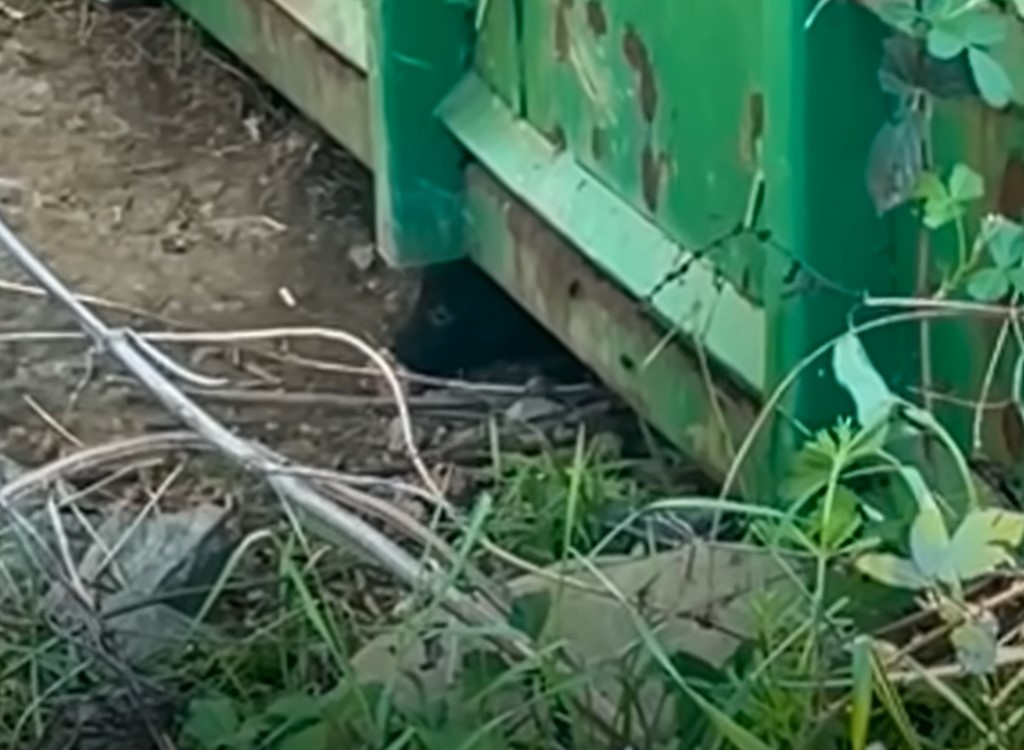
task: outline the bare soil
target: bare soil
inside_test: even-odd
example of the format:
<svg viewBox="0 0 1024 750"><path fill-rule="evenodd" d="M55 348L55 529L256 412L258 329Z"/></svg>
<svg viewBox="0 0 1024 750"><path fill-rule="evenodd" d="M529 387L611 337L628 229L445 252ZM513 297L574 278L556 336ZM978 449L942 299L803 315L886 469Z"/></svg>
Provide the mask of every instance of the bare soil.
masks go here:
<svg viewBox="0 0 1024 750"><path fill-rule="evenodd" d="M312 326L342 329L382 349L413 301L419 280L387 268L372 257L368 173L225 54L215 49L179 16L163 8L107 13L85 0L0 0L0 216L108 322L142 331L197 331ZM397 432L392 401L378 378L351 368L366 365L363 357L336 343L313 340L245 347L230 345L160 345L175 361L205 375L229 378L229 387L191 393L227 424L306 464L358 472L381 485L411 517L425 509L379 478L411 477L407 449ZM43 298L17 266L0 251L0 456L37 466L80 446L181 426L130 379L92 352L65 311ZM442 482L451 499L470 498L495 447L495 425L500 422L500 447L574 445L584 423L587 436L609 431L645 447L632 414L595 386L559 387L512 368L522 386L410 390L418 446L432 470L443 465ZM176 460L160 467L143 467L90 492L77 504L102 517L113 507L136 506L142 519L150 506L222 505L232 499L231 542L247 530L280 522L279 507L223 467L193 466L180 477ZM89 699L46 706L53 721L37 748L140 748L152 746L153 724L171 732L176 725L174 689L149 718L137 701L101 685ZM327 582L356 618L381 626L398 594L389 578L346 560L344 572ZM218 623L244 628L258 616L267 591L246 588L218 603ZM255 555L245 563L247 580L267 580L275 561ZM670 462L660 455L649 472L660 482Z"/></svg>
<svg viewBox="0 0 1024 750"><path fill-rule="evenodd" d="M25 15L0 13L0 209L16 231L80 294L98 296L152 314L139 317L101 308L107 320L160 329L158 320L203 330L303 325L338 326L383 347L389 330L415 290L410 279L366 259L371 242L367 173L236 64L206 44L182 18L165 9L109 13L82 2L12 1L6 4ZM32 464L52 457L74 439L89 443L115 435L133 434L172 423L130 385L108 374L92 377L86 347L80 343L10 342L28 331L74 330L63 311L5 283L28 281L6 257L0 260L0 342L0 416L0 451ZM254 418L264 430L276 428L325 452L320 435L309 432L307 411L277 408ZM216 371L227 355L193 348L181 352L196 369ZM336 345L306 345L301 353L332 361L351 361L351 353ZM283 376L253 367L255 379Z"/></svg>

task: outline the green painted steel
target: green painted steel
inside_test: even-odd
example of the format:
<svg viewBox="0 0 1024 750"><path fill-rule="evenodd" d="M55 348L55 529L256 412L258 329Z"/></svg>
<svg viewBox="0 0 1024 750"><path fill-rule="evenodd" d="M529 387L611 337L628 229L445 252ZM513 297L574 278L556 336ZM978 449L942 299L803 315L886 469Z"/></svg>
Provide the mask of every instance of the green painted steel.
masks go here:
<svg viewBox="0 0 1024 750"><path fill-rule="evenodd" d="M572 241L577 250L639 300L658 285L667 270L683 262L690 264L689 272L651 300L650 306L687 335L706 338L711 353L754 393L762 388L765 369L763 339L736 335L736 331L762 331L766 324L763 310L729 287L720 285L713 265L705 258L681 255L683 251L656 224L621 199L566 152L555 149L537 130L522 127L499 97L495 96L477 76L469 75L439 110L446 124L475 157L555 229Z"/></svg>
<svg viewBox="0 0 1024 750"><path fill-rule="evenodd" d="M688 249L714 245L715 264L747 294L758 300L764 255L750 235L726 238L743 219L758 165L754 146L763 116L761 3L748 0L717 0L713 2L638 2L634 0L528 0L522 4L522 62L526 119L590 170L617 189L623 199L652 218ZM783 12L787 2L772 2L772 13Z"/></svg>
<svg viewBox="0 0 1024 750"><path fill-rule="evenodd" d="M759 394L768 392L807 352L843 329L854 296L827 289L800 290L823 278L853 290L892 293L890 227L875 216L862 176L869 144L885 114L885 102L875 80L882 31L872 17L855 7L837 6L809 33L803 30L810 4L801 0L776 0L770 5L739 0L699 3L646 3L635 0L527 0L521 3L519 61L494 65L500 42L489 36L479 39L490 65L476 67L484 80L495 71L520 70L522 117L513 128L471 96L444 110L445 118L474 155L636 298L648 302L664 323L681 329ZM845 402L835 383L816 366L791 392L784 405L789 416L811 425L831 421ZM550 187L527 172L527 154L540 136L546 140L552 163L571 163L582 177L561 166L561 185ZM575 184L604 186L610 201L621 203L615 218L580 199ZM891 373L906 367L902 357L879 357ZM640 217L657 230L658 240L636 230ZM509 76L502 76L493 85L508 99ZM518 139L501 136L510 129L519 131Z"/></svg>
<svg viewBox="0 0 1024 750"><path fill-rule="evenodd" d="M519 30L519 0L487 0L485 11L479 19L479 29L474 51L474 65L495 93L502 98L511 111L520 117L523 113L522 56L520 51L521 37Z"/></svg>
<svg viewBox="0 0 1024 750"><path fill-rule="evenodd" d="M692 456L698 456L711 476L721 478L728 470L734 448L750 430L756 415L756 400L748 393L729 387L725 378L713 378L708 363L675 340L662 348L664 331L627 295L623 295L608 275L595 268L560 233L551 232L533 209L477 166L467 172L468 209L473 221L466 238L469 256L497 280L529 311L549 325L569 348L586 353L588 364L649 422ZM751 463L741 477L741 486L754 487L759 467ZM661 350L659 356L645 364L644 359L655 349Z"/></svg>
<svg viewBox="0 0 1024 750"><path fill-rule="evenodd" d="M891 268L894 250L889 220L879 220L865 185L865 167L872 138L886 116L885 101L876 81L882 36L880 24L861 9L848 4L833 4L809 32L804 27L811 2L789 0L773 4L773 12L764 14L763 76L765 103L763 154L765 197L761 224L779 251L770 255L763 278L768 325L763 333L770 351L766 381L771 387L783 379L811 351L847 328L847 315L862 293L889 294L897 292ZM807 370L782 404L784 411L811 429L833 423L839 413L852 413L845 396L834 382L827 361ZM889 378L904 379L906 349L893 344L901 339L897 330L869 335L865 343ZM775 463L784 466L786 453L801 433L781 428L774 437Z"/></svg>
<svg viewBox="0 0 1024 750"><path fill-rule="evenodd" d="M466 68L472 52L473 8L465 4L446 0L373 0L368 9L371 110L370 115L373 134L378 248L393 265L411 266L444 261L461 256L462 198L462 163L459 145L433 113Z"/></svg>
<svg viewBox="0 0 1024 750"><path fill-rule="evenodd" d="M330 52L292 15L274 3L263 0L175 0L176 5L290 99L292 103L344 145L366 165L371 161L368 93L364 73ZM339 0L343 3L360 0Z"/></svg>
<svg viewBox="0 0 1024 750"><path fill-rule="evenodd" d="M356 68L365 72L368 67L368 58L366 30L366 7L363 0L276 0L277 5L301 24L309 34L343 57Z"/></svg>
<svg viewBox="0 0 1024 750"><path fill-rule="evenodd" d="M841 332L865 295L910 295L918 289L919 223L905 208L879 219L864 182L871 140L890 112L877 78L884 28L857 4L832 2L809 31L804 25L813 0L366 0L174 0L375 169L379 247L396 266L439 262L468 253L669 437L719 473L729 460L728 446L750 427L754 409L811 350ZM875 361L898 390L918 399L923 384L941 396L975 398L987 371L997 327L988 322L931 323L931 367L921 366L922 327L916 323L872 333L865 339ZM941 105L936 118L935 150L938 163L966 162L985 176L994 198L977 211L997 209L1012 217L1024 214L1024 129L1019 114L997 114L981 104ZM830 423L851 408L824 362L812 363L787 394L761 466L783 466L799 430ZM983 424L989 453L1006 460L1024 453L1024 429L1015 409L987 412ZM942 233L927 239L933 283L948 263L955 239ZM942 411L966 445L971 435L973 410L947 405ZM998 363L993 398L1008 395L1013 362Z"/></svg>

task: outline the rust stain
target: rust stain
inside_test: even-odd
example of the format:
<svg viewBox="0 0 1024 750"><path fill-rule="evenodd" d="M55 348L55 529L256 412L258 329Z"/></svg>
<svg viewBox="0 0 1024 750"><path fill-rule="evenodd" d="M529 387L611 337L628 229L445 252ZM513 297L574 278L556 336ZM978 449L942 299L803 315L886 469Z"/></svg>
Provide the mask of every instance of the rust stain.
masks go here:
<svg viewBox="0 0 1024 750"><path fill-rule="evenodd" d="M591 151L594 159L599 162L603 159L606 153L606 134L603 128L599 126L593 126L591 133Z"/></svg>
<svg viewBox="0 0 1024 750"><path fill-rule="evenodd" d="M586 7L586 16L588 24L595 36L600 37L604 36L608 30L608 24L604 9L599 0L588 0Z"/></svg>
<svg viewBox="0 0 1024 750"><path fill-rule="evenodd" d="M1013 460L1019 460L1024 452L1024 425L1022 425L1021 416L1016 404L1007 404L1001 411L1001 427L1005 446Z"/></svg>
<svg viewBox="0 0 1024 750"><path fill-rule="evenodd" d="M998 212L1006 217L1018 220L1024 217L1024 160L1019 152L1015 152L1008 157L1001 177L998 201Z"/></svg>
<svg viewBox="0 0 1024 750"><path fill-rule="evenodd" d="M639 86L639 103L644 119L648 122L653 122L658 106L658 96L652 63L647 49L643 41L632 26L628 26L624 34L623 41L623 53L627 61L637 75Z"/></svg>
<svg viewBox="0 0 1024 750"><path fill-rule="evenodd" d="M663 155L656 155L650 143L646 143L641 153L641 178L643 198L646 206L652 213L657 210L660 197L663 169L665 160Z"/></svg>
<svg viewBox="0 0 1024 750"><path fill-rule="evenodd" d="M511 245L507 254L506 289L635 408L677 443L697 452L702 446L693 440L692 431L718 430L718 424L682 424L666 416L664 394L657 384L664 382L658 373L671 372L676 389L687 383L688 373L701 373L704 366L693 352L675 341L666 348L651 368L640 370L636 363L664 339L664 329L656 324L634 297L624 293L616 282L588 264L571 242L549 228L538 215L520 201L510 197L484 173L471 167L467 176L470 185L501 202ZM752 423L758 410L753 400L710 363L715 377L715 388L726 423L742 429ZM721 476L728 469L729 459L715 463L715 453L704 452L700 457L704 466L713 476ZM566 294L566 280L579 283L579 294Z"/></svg>
<svg viewBox="0 0 1024 750"><path fill-rule="evenodd" d="M753 169L757 164L757 144L763 136L765 116L765 106L763 94L757 90L747 95L743 124L741 129L740 154L742 162Z"/></svg>
<svg viewBox="0 0 1024 750"><path fill-rule="evenodd" d="M554 46L556 58L563 63L569 58L570 46L569 13L573 6L574 0L559 0L558 5L555 11L554 28Z"/></svg>

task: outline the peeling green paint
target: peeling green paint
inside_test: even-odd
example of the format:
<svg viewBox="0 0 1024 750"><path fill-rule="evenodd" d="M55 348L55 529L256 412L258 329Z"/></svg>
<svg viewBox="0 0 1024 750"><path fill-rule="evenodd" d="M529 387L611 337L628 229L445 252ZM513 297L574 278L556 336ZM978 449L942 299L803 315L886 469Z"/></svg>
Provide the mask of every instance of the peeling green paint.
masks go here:
<svg viewBox="0 0 1024 750"><path fill-rule="evenodd" d="M750 152L751 122L748 113L762 88L761 3L748 0L719 0L712 2L639 3L632 0L561 0L524 3L523 57L526 118L545 134L559 133L575 158L639 211L651 217L677 241L692 249L707 246L730 232L741 220L757 165ZM745 295L758 302L765 251L751 236L738 236L715 246L715 264Z"/></svg>
<svg viewBox="0 0 1024 750"><path fill-rule="evenodd" d="M854 4L832 3L808 32L804 24L812 0L698 0L656 3L635 0L389 0L187 0L173 0L375 170L378 246L397 266L441 262L468 252L662 431L718 473L729 459L726 436L743 436L755 407L808 352L844 329L862 294L915 294L918 224L906 209L880 220L863 181L870 143L890 106L877 85L882 25ZM938 163L966 162L985 176L993 200L977 209L1024 215L1024 123L1019 112L1002 114L956 102L937 109L935 149ZM933 388L959 399L976 398L997 331L988 322L933 323ZM850 409L824 362L810 367L781 404L789 420L777 420L771 452L758 454L756 465L783 467L799 433L790 426L821 427ZM918 326L906 325L868 336L866 345L894 388L913 398L922 384ZM1024 426L1015 410L989 413L983 425L989 453L1010 461L1024 457ZM970 410L953 406L942 411L965 444L970 432ZM936 281L952 239L940 233L932 239ZM1001 362L992 397L1009 395L1012 362ZM716 376L712 384L684 344L707 353ZM659 356L649 359L666 326L683 332Z"/></svg>
<svg viewBox="0 0 1024 750"><path fill-rule="evenodd" d="M534 129L522 126L481 81L470 75L440 109L445 122L472 154L545 220L574 243L580 252L640 301L661 280L666 270L681 262L688 254L655 224L620 199L565 152L558 152ZM690 257L690 270L653 299L652 307L667 323L704 342L710 353L755 392L762 387L765 368L764 340L755 335L736 335L740 332L755 332L765 329L764 312L731 287L719 285L713 265L706 259Z"/></svg>

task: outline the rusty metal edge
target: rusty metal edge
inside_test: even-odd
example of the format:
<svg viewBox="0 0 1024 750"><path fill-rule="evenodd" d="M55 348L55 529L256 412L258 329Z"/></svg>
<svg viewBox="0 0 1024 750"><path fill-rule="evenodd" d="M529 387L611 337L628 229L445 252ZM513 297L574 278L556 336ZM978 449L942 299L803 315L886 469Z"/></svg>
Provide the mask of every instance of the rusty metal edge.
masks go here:
<svg viewBox="0 0 1024 750"><path fill-rule="evenodd" d="M687 250L577 163L570 152L556 150L528 124L518 119L475 73L468 74L441 106L440 116L471 154L515 194L578 247L579 251L637 299L651 298L654 288L662 291L648 300L648 307L687 336L701 338L715 360L723 364L737 381L759 393L764 384L767 324L764 309L747 300L733 285L719 275L708 260ZM672 271L681 267L689 269L668 285L661 284Z"/></svg>
<svg viewBox="0 0 1024 750"><path fill-rule="evenodd" d="M644 360L664 342L665 330L654 321L647 310L586 258L585 253L482 167L474 164L466 168L466 252L663 435L697 460L712 477L724 475L731 461L731 446L748 431L757 413L756 398L747 390L733 385L729 376L674 339L649 362ZM367 77L309 34L307 29L269 0L222 0L215 5L201 0L171 0L372 169ZM763 487L753 468L744 477L744 485L753 480Z"/></svg>
<svg viewBox="0 0 1024 750"><path fill-rule="evenodd" d="M669 342L651 362L644 359L664 341L665 330L658 326L638 303L589 262L580 251L482 167L473 164L467 168L467 254L662 434L700 463L712 478L722 478L732 461L732 448L749 430L759 409L755 397L729 383L729 379L676 339ZM750 468L743 478L746 493L766 480L756 475L764 469Z"/></svg>
<svg viewBox="0 0 1024 750"><path fill-rule="evenodd" d="M365 72L368 68L367 29L365 4L360 0L269 0L280 6L282 10L289 14L311 34L339 54L358 69Z"/></svg>
<svg viewBox="0 0 1024 750"><path fill-rule="evenodd" d="M363 163L372 167L369 94L366 75L312 35L303 24L269 0L170 0L178 7L291 101L294 106L319 125Z"/></svg>

